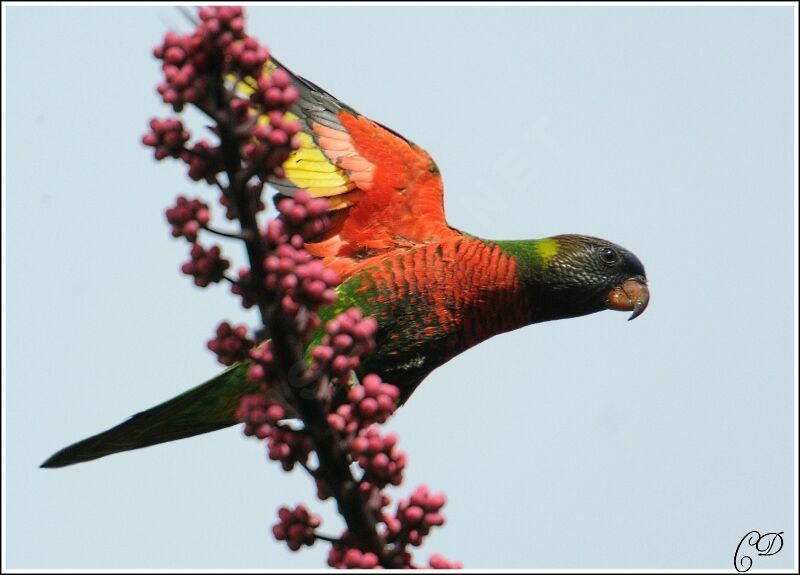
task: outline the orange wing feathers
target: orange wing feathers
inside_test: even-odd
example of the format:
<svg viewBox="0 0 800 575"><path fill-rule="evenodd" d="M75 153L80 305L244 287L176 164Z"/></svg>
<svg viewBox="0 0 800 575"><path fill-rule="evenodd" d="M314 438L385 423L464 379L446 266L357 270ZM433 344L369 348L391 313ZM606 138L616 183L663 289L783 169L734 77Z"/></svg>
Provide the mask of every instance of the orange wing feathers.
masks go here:
<svg viewBox="0 0 800 575"><path fill-rule="evenodd" d="M378 249L410 244L419 244L439 240L452 233L444 218L442 180L434 163L424 150L413 145L363 116L355 117L343 111L339 117L351 136L355 147L363 157L375 167L372 177L359 203L350 209L350 216L342 227L342 237L355 247L362 246Z"/></svg>
<svg viewBox="0 0 800 575"><path fill-rule="evenodd" d="M327 197L331 202L332 228L316 241L307 245L308 249L342 274L347 276L363 260L389 250L440 241L460 235L446 224L443 208L443 183L437 168L427 152L388 129L356 112L317 86L296 75L274 60L267 64L265 74L279 66L287 71L301 96L290 111L301 124L301 145L283 164L284 178L275 178L270 182L284 195L291 195L299 189L307 189L314 197Z"/></svg>

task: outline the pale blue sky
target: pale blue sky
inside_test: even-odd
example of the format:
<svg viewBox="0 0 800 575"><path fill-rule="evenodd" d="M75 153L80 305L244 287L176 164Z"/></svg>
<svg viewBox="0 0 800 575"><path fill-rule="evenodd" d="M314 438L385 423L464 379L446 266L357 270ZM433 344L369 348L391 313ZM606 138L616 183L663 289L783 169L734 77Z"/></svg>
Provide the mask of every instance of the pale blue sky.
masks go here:
<svg viewBox="0 0 800 575"><path fill-rule="evenodd" d="M790 7L304 7L250 8L249 29L289 66L360 111L425 146L443 171L450 224L480 236L501 240L580 232L607 238L636 252L647 268L653 297L649 310L633 323L613 312L525 328L487 341L434 372L391 423L410 459L404 494L423 482L448 494L447 525L429 538L418 559L438 551L471 567L542 568L730 568L737 543L750 530L785 532L785 548L775 557L756 558L755 568L788 568L794 559L793 304L794 9ZM168 113L153 90L160 70L149 52L168 28L186 24L173 8L6 7L6 361L5 365L6 563L9 568L323 568L327 545L293 555L269 535L278 505L305 502L324 513L327 533L340 530L332 505L315 502L311 480L264 461L261 445L232 429L59 470L37 468L54 451L203 381L219 369L204 344L220 318L250 319L224 288L200 290L178 271L187 246L170 238L162 210L178 195L210 192L186 179L178 164L157 164L138 142L150 116Z"/></svg>

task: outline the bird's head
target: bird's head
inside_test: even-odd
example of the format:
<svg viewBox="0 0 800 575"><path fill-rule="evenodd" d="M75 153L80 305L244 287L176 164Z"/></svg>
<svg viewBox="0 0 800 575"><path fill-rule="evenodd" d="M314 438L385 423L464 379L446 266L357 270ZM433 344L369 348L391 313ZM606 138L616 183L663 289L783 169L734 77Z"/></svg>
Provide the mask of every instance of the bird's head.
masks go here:
<svg viewBox="0 0 800 575"><path fill-rule="evenodd" d="M540 312L536 314L537 321L566 318L589 314L608 309L633 312L629 319L634 319L643 313L649 303L649 293L645 271L641 262L634 254L622 247L602 239L580 235L561 235L537 241L538 266L533 278L532 286L535 292L532 296L535 308Z"/></svg>

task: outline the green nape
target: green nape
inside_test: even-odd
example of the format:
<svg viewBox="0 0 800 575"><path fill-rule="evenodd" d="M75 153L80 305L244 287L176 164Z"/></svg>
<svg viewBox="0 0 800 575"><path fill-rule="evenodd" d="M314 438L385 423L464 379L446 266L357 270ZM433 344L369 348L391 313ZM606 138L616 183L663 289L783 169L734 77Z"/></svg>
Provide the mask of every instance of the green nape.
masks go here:
<svg viewBox="0 0 800 575"><path fill-rule="evenodd" d="M553 238L541 238L543 239L521 240L508 240L492 241L496 244L507 254L514 257L519 265L523 268L533 271L541 271L547 268L554 256L558 254L559 248L559 244L557 240Z"/></svg>

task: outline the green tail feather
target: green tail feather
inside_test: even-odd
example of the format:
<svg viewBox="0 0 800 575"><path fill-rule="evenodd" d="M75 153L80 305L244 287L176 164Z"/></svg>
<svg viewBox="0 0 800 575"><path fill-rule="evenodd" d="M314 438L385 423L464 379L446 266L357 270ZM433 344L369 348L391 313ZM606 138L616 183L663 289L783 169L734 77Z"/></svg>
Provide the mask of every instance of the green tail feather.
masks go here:
<svg viewBox="0 0 800 575"><path fill-rule="evenodd" d="M150 409L139 413L113 428L78 442L57 452L42 464L42 468L55 468L95 459L112 454L184 438L213 431L236 424L235 414L242 396L257 391L257 387L246 379L247 366L241 363L226 370L214 378L176 397Z"/></svg>

